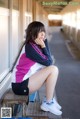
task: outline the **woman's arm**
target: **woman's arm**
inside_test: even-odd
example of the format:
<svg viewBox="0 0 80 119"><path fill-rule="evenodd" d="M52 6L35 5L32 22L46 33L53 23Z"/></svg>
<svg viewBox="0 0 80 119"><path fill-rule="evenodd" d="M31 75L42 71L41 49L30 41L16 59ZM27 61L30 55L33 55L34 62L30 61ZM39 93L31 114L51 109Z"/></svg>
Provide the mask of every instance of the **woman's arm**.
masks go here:
<svg viewBox="0 0 80 119"><path fill-rule="evenodd" d="M34 43L26 44L26 46L25 46L25 53L26 53L26 56L32 60L36 62L37 62L43 65L42 65L49 66L49 65L52 65L52 63L53 62L49 54L48 54L47 48L45 47L41 49L43 50L43 52ZM43 53L43 52L45 52Z"/></svg>
<svg viewBox="0 0 80 119"><path fill-rule="evenodd" d="M51 58L51 54L50 50L47 39L46 38L44 42L48 53L48 56L49 54ZM44 53L44 50L43 51Z"/></svg>

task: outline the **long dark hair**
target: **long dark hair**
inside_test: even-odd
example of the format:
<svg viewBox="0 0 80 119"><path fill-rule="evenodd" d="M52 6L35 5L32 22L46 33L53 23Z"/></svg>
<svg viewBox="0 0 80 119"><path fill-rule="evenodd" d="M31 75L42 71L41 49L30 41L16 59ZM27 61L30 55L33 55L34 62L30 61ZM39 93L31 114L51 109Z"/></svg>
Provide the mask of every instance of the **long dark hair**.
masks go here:
<svg viewBox="0 0 80 119"><path fill-rule="evenodd" d="M41 31L45 32L45 29L44 24L38 21L34 21L30 23L25 31L26 33L26 39L25 43L29 43L29 41L34 42L34 41L37 37L39 32L43 32Z"/></svg>

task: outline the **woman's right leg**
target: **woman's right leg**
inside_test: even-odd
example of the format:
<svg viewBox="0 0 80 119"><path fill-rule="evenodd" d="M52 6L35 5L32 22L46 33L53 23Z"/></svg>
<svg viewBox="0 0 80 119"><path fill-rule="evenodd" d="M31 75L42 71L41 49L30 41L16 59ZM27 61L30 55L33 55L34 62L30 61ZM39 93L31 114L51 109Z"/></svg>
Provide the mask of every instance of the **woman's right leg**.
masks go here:
<svg viewBox="0 0 80 119"><path fill-rule="evenodd" d="M29 89L29 93L32 93L39 89L44 83L45 81L46 87L46 100L48 100L44 103L42 103L41 108L43 111L48 111L56 115L61 115L62 113L56 106L52 99L53 99L54 92L57 79L58 75L58 68L55 66L49 66L47 67L46 67L36 73L29 78L29 82L28 85Z"/></svg>
<svg viewBox="0 0 80 119"><path fill-rule="evenodd" d="M51 100L53 97L54 92L57 79L58 75L58 68L55 66L50 66L46 67L37 72L29 78L29 82L28 86L29 88L29 92L32 93L39 89L44 83L45 81L46 87L46 95L47 101Z"/></svg>

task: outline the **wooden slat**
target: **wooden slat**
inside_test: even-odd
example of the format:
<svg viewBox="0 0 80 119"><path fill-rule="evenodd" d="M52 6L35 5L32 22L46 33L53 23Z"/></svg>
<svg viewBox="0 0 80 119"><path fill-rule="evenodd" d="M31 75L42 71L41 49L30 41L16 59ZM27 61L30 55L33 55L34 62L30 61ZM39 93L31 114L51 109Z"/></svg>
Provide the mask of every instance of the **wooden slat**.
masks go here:
<svg viewBox="0 0 80 119"><path fill-rule="evenodd" d="M38 102L33 102L35 103L30 102L27 109L26 115L32 117L30 116L35 117L48 117L48 114L45 112L41 110L40 109L40 103Z"/></svg>
<svg viewBox="0 0 80 119"><path fill-rule="evenodd" d="M45 112L40 109L40 103L39 102L35 102L33 103L31 102L29 104L27 109L27 112L26 113L27 116L32 117L33 119L61 119L61 116L57 116L51 113L53 113ZM34 117L34 118L33 118Z"/></svg>

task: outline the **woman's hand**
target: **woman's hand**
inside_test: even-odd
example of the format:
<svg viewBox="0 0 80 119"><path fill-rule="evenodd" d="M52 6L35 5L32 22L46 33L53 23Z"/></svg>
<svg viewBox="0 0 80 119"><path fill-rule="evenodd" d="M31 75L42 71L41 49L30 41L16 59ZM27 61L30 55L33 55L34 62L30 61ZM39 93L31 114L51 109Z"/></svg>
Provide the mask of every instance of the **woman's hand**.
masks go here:
<svg viewBox="0 0 80 119"><path fill-rule="evenodd" d="M41 48L44 48L45 46L45 44L43 40L38 38L35 40L35 43L41 46Z"/></svg>

